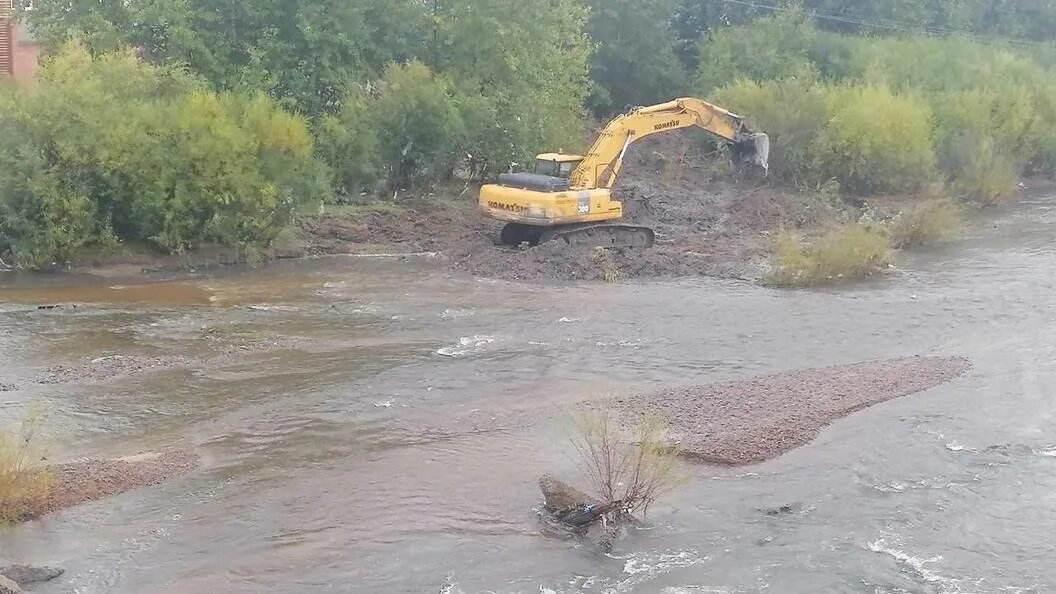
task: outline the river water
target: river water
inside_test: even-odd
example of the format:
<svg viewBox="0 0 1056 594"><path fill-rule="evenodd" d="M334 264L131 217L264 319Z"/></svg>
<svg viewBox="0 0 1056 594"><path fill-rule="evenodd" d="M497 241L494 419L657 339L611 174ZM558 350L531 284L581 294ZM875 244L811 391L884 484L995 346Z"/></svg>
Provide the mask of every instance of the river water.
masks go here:
<svg viewBox="0 0 1056 594"><path fill-rule="evenodd" d="M189 444L203 454L203 467L185 477L72 509L0 533L0 559L62 565L68 574L34 592L365 592L369 593L708 592L1056 592L1056 343L1056 198L1040 196L978 223L944 248L906 254L893 274L839 290L789 292L716 280L563 285L517 284L453 276L428 259L382 260L336 257L164 282L93 277L0 275L0 379L17 389L0 393L0 422L15 422L33 405L47 412L44 428L54 459L119 455ZM828 428L813 443L764 464L736 469L686 465L691 480L650 512L651 529L633 533L609 556L542 532L533 508L540 503L535 480L544 471L574 477L562 407L584 397L746 377L773 371L917 354L964 355L975 365L969 374L949 384L853 414ZM32 378L43 367L80 364L107 355L158 357L172 364L144 373L111 379L39 385ZM36 310L41 303L78 303L78 309ZM788 504L793 513L770 515L762 510Z"/></svg>

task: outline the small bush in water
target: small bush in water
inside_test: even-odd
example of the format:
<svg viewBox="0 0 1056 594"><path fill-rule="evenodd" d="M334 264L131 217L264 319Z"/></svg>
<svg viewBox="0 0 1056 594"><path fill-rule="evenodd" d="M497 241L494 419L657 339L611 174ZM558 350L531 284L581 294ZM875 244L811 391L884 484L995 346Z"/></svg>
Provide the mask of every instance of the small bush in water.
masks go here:
<svg viewBox="0 0 1056 594"><path fill-rule="evenodd" d="M836 228L814 241L810 241L790 231L782 231L776 238L770 260L772 271L766 280L776 286L795 287L814 286L840 279L860 278L870 275L890 263L890 244L885 234L873 225L853 223Z"/></svg>
<svg viewBox="0 0 1056 594"><path fill-rule="evenodd" d="M0 431L0 523L15 522L26 518L50 495L53 483L52 473L42 464L43 452L36 442L36 433L40 415L32 412L23 422L17 431L10 432Z"/></svg>
<svg viewBox="0 0 1056 594"><path fill-rule="evenodd" d="M891 246L898 249L929 244L948 238L959 230L962 224L961 208L950 198L933 198L907 208L885 225Z"/></svg>
<svg viewBox="0 0 1056 594"><path fill-rule="evenodd" d="M624 509L631 513L647 511L649 505L678 485L683 479L677 468L678 449L668 443L668 427L664 421L654 416L643 416L630 426L623 426L617 416L602 403L574 417L574 433L570 442L577 456L577 460L594 496L603 502L622 502Z"/></svg>

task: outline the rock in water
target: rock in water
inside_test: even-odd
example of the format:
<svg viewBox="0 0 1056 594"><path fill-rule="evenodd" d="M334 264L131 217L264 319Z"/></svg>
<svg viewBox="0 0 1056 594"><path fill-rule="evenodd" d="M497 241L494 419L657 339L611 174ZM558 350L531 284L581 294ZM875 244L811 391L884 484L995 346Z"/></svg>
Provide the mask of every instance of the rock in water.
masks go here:
<svg viewBox="0 0 1056 594"><path fill-rule="evenodd" d="M1 575L0 576L0 594L20 594L23 592L16 582L10 579Z"/></svg>
<svg viewBox="0 0 1056 594"><path fill-rule="evenodd" d="M64 569L45 566L34 566L28 565L16 564L0 568L0 575L16 584L21 585L37 582L47 581L57 577L64 573ZM0 588L0 594L4 591Z"/></svg>
<svg viewBox="0 0 1056 594"><path fill-rule="evenodd" d="M593 506L600 506L601 502L565 483L554 478L548 474L543 474L539 480L539 485L544 497L546 509L554 513L576 507Z"/></svg>

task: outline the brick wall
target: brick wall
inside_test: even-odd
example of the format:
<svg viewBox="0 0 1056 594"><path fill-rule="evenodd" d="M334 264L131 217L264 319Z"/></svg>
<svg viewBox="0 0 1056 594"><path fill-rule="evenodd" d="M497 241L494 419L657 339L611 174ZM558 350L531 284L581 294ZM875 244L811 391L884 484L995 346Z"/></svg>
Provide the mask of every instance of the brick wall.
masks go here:
<svg viewBox="0 0 1056 594"><path fill-rule="evenodd" d="M15 24L13 28L12 75L16 81L27 81L32 80L36 72L42 50L42 46L38 42L28 40L22 25Z"/></svg>

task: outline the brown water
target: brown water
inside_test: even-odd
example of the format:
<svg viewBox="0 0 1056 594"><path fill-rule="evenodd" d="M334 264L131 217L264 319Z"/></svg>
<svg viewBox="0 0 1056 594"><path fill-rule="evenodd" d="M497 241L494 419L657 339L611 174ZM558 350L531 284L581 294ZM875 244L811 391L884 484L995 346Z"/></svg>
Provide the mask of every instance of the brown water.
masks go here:
<svg viewBox="0 0 1056 594"><path fill-rule="evenodd" d="M54 458L119 455L188 443L202 451L206 465L193 475L67 511L0 533L0 559L65 566L68 574L36 592L714 592L1046 592L1056 590L1056 400L1056 236L1056 197L1031 200L976 226L948 247L909 255L893 275L841 290L788 292L720 281L540 286L453 277L430 260L325 259L167 282L0 274L0 381L18 387L0 394L0 422L14 422L34 403L43 407ZM731 379L779 370L915 354L966 355L975 363L970 375L937 389L858 412L824 431L815 442L769 463L735 470L688 466L693 479L650 515L654 528L632 534L610 557L542 533L534 513L540 472L571 473L560 407L587 395ZM114 354L175 360L165 369L106 380L92 379L93 359ZM84 365L83 382L46 385L33 383L40 368ZM796 503L796 512L772 518L760 509ZM77 309L36 310L48 303L78 303Z"/></svg>

